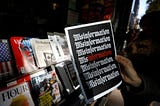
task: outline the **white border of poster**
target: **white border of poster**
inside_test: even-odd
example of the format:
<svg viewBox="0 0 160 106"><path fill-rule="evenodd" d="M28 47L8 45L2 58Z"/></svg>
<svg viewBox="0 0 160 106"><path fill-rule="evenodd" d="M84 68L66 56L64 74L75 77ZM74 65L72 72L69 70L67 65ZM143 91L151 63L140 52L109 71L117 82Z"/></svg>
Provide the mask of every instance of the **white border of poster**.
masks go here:
<svg viewBox="0 0 160 106"><path fill-rule="evenodd" d="M121 77L119 71L120 69L118 64L115 60L114 57L117 55L115 45L111 20L104 20L106 21L102 21L79 25L67 27L64 29L65 31L70 52L72 61L77 74L78 80L87 104L88 104L101 97L109 93L113 90L120 86L122 82Z"/></svg>

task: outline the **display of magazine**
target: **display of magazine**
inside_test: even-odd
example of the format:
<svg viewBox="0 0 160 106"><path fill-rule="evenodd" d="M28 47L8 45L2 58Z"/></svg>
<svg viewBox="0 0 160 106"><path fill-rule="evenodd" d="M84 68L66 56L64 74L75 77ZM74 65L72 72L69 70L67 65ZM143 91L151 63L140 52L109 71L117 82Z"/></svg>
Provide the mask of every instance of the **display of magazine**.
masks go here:
<svg viewBox="0 0 160 106"><path fill-rule="evenodd" d="M66 36L64 33L52 32L47 32L48 38L50 42L53 52L54 50L54 54L56 58L57 63L58 62L61 62L65 60L70 60L70 55L68 46Z"/></svg>
<svg viewBox="0 0 160 106"><path fill-rule="evenodd" d="M40 70L34 74L33 74L30 76L31 80L32 91L34 95L33 95L35 103L38 106L52 106L54 104L58 103L61 99L61 97L59 85L57 80L56 79L55 73L52 71L48 72L46 69L42 69Z"/></svg>
<svg viewBox="0 0 160 106"><path fill-rule="evenodd" d="M36 62L38 67L40 68L48 66L52 64L55 64L56 63L56 59L53 53L50 43L48 39L33 38L31 39L31 43L33 50Z"/></svg>
<svg viewBox="0 0 160 106"><path fill-rule="evenodd" d="M13 67L13 59L11 53L11 51L9 45L9 41L6 39L0 39L0 81L3 80L5 80L9 78L9 77L13 77L14 76Z"/></svg>
<svg viewBox="0 0 160 106"><path fill-rule="evenodd" d="M77 74L78 80L81 88L87 104L107 94L118 87L122 82L122 80L119 72L120 70L118 63L115 61L116 51L113 32L112 25L110 20L106 20L104 21L96 22L67 27L65 28L65 32L66 34L70 52L71 53L71 57L73 61L75 70Z"/></svg>
<svg viewBox="0 0 160 106"><path fill-rule="evenodd" d="M11 45L14 57L15 57L16 65L19 72L19 73L24 74L37 70L37 66L36 66L34 57L33 53L33 49L32 49L30 41L33 38L25 37L11 37L10 40Z"/></svg>
<svg viewBox="0 0 160 106"><path fill-rule="evenodd" d="M27 82L23 82L23 83L16 84L16 85L4 88L0 90L0 106L35 106L34 102L33 102L31 94L30 89Z"/></svg>

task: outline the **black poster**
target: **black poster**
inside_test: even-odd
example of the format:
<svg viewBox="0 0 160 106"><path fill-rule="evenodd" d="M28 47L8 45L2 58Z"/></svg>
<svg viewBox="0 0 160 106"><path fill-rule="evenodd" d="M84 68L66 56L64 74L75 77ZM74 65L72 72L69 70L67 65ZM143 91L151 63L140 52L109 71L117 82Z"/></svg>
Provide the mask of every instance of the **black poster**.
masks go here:
<svg viewBox="0 0 160 106"><path fill-rule="evenodd" d="M111 21L107 20L108 21L103 21L79 25L67 27L65 28L65 32L67 37L69 48L73 62L78 78L80 85L81 88L87 103L89 103L107 94L116 88L120 85L122 81L121 78L119 71L119 66L117 62L116 62L114 58L116 54L116 52L113 33Z"/></svg>

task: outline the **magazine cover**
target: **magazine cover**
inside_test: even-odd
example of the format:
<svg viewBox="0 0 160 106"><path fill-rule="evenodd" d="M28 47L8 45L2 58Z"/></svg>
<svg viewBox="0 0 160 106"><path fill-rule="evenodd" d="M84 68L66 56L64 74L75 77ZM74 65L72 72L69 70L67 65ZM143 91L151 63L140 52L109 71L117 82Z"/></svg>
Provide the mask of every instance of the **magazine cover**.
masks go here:
<svg viewBox="0 0 160 106"><path fill-rule="evenodd" d="M51 64L55 64L56 63L56 59L54 55L50 44L49 39L32 38L31 41L31 45L33 49L34 54L36 62L39 68L45 67L51 65Z"/></svg>
<svg viewBox="0 0 160 106"><path fill-rule="evenodd" d="M87 103L91 102L107 94L119 86L122 82L121 77L119 71L120 69L118 64L115 60L114 58L116 54L115 44L114 39L111 22L110 20L105 20L107 21L103 21L85 24L75 26L67 27L65 28L65 32L67 37L69 48L74 65L78 78L78 80L81 86L82 92L84 96Z"/></svg>
<svg viewBox="0 0 160 106"><path fill-rule="evenodd" d="M33 50L31 46L30 41L31 38L25 37L11 37L10 40L11 45L12 49L15 59L18 71L20 72L18 73L24 74L37 70L37 66L36 66L34 57L33 52Z"/></svg>
<svg viewBox="0 0 160 106"><path fill-rule="evenodd" d="M53 101L55 105L56 104L60 101L62 97L61 92L63 91L63 87L58 75L57 74L56 69L55 71L55 66L53 65L49 65L51 66L46 67L47 73L48 73L46 77L49 79L51 87L51 93L52 91L51 96L53 97Z"/></svg>
<svg viewBox="0 0 160 106"><path fill-rule="evenodd" d="M10 77L14 76L13 67L13 58L12 58L10 49L8 40L6 39L0 39L0 80L4 80L9 78Z"/></svg>
<svg viewBox="0 0 160 106"><path fill-rule="evenodd" d="M52 105L57 103L61 100L61 96L60 92L59 85L56 79L55 73L52 73L52 71L49 72L45 69L41 69L40 71L34 74L33 74L30 76L31 80L32 89L34 100L36 105L41 106L52 106Z"/></svg>
<svg viewBox="0 0 160 106"><path fill-rule="evenodd" d="M0 99L1 103L0 101L0 106L35 106L31 96L30 90L27 82L22 82L24 83L20 83L14 86L4 88L3 91L1 88L0 93Z"/></svg>
<svg viewBox="0 0 160 106"><path fill-rule="evenodd" d="M48 38L50 42L52 49L54 52L55 58L56 56L56 61L59 62L66 60L70 60L70 55L68 46L66 37L64 33L52 32L47 32Z"/></svg>

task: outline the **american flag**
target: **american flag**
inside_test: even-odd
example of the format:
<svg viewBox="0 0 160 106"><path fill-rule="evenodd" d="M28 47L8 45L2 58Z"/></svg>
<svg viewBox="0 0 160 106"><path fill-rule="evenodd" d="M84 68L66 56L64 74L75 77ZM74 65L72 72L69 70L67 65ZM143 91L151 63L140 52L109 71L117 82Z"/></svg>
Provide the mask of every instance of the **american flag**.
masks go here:
<svg viewBox="0 0 160 106"><path fill-rule="evenodd" d="M8 40L4 39L1 39L0 42L0 78L5 77L9 76L7 75L12 75L13 74L12 63L11 65L12 61L10 51L8 43Z"/></svg>

